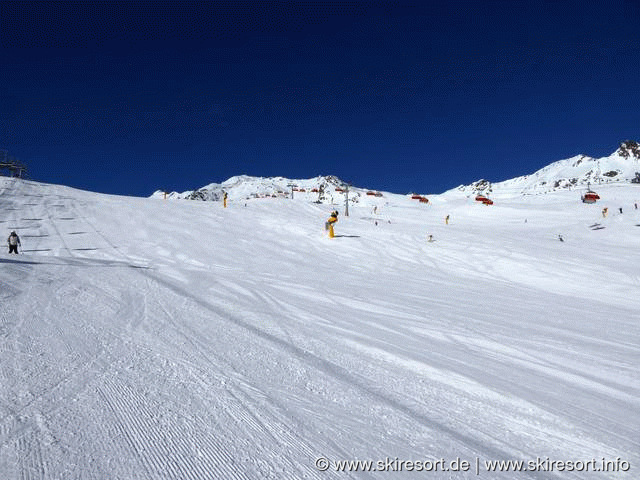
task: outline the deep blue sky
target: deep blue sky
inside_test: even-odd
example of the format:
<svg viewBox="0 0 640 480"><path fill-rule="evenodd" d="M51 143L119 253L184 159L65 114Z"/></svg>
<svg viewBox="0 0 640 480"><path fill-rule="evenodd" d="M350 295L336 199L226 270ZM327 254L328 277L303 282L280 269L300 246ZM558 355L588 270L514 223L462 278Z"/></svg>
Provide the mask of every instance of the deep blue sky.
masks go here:
<svg viewBox="0 0 640 480"><path fill-rule="evenodd" d="M116 2L0 2L0 146L27 164L33 179L103 192L147 196L159 188L184 191L240 174L305 178L332 173L359 186L401 193L412 191L435 193L482 178L497 181L532 172L554 161L582 153L592 156L607 156L625 139L640 140L640 1L483 1L425 2Z"/></svg>

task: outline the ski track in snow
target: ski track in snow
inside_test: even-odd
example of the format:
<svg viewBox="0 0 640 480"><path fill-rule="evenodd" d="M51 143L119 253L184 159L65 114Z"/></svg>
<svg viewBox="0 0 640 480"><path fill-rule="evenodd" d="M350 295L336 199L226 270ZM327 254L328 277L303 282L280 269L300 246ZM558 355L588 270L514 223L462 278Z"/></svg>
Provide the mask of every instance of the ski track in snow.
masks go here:
<svg viewBox="0 0 640 480"><path fill-rule="evenodd" d="M576 211L561 216L556 196L546 204L538 198L490 209L456 200L421 208L399 196L380 204L379 215L371 216L371 204L355 205L351 218L340 218L337 239L324 239L320 227L330 206L280 199L254 200L225 209L216 203L140 199L93 194L59 186L0 178L0 227L19 230L26 254L0 258L0 475L7 479L88 478L138 479L459 478L636 478L640 447L639 325L636 305L640 284L637 268L637 213L624 218L598 219L599 209L586 210L570 196L560 206ZM530 460L538 457L569 461L619 457L633 465L630 472L406 472L320 472L313 467L317 457L341 460L509 459ZM595 221L608 224L602 232L587 228ZM586 278L602 277L603 284L584 284ZM568 240L563 244L555 238L560 228ZM437 240L426 244L428 232ZM449 212L451 225L442 223Z"/></svg>

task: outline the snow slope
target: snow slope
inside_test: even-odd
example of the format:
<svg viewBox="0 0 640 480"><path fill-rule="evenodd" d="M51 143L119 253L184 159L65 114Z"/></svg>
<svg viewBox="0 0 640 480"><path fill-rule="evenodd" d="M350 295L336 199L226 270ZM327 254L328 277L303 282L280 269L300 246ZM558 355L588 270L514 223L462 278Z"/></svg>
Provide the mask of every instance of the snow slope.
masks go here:
<svg viewBox="0 0 640 480"><path fill-rule="evenodd" d="M640 185L602 185L598 205L581 204L578 191L565 190L545 195L505 198L489 208L460 193L431 197L429 206L400 195L365 197L338 221L334 240L325 237L323 223L335 204L314 204L308 198L231 199L227 210L218 202L170 201L102 195L54 185L0 178L0 228L20 233L25 254L0 257L0 477L4 479L104 479L551 478L637 479L640 462L640 318L638 314L640 226ZM336 472L336 461L348 460L392 461L449 462L459 458L470 463L469 471ZM589 471L569 471L489 472L484 462L492 460L593 462ZM592 472L605 460L631 466L627 471ZM606 219L599 212L606 205L610 212Z"/></svg>

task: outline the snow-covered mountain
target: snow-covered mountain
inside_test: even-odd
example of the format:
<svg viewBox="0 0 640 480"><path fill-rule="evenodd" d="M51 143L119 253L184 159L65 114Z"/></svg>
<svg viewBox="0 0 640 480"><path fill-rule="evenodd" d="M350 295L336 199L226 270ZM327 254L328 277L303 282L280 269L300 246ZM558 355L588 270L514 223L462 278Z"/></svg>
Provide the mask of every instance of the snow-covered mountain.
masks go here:
<svg viewBox="0 0 640 480"><path fill-rule="evenodd" d="M166 193L160 190L153 193L152 198L184 199L206 201L220 201L226 192L230 201L248 200L256 198L288 198L292 195L296 198L322 203L332 204L343 201L345 189L349 188L349 199L352 204L359 203L362 197L370 193L379 193L361 188L350 186L336 176L320 176L308 179L290 179L282 177L256 177L245 175L232 177L221 183L213 183L192 191Z"/></svg>
<svg viewBox="0 0 640 480"><path fill-rule="evenodd" d="M615 152L606 157L596 158L580 155L567 159L555 162L539 170L535 173L496 183L483 179L468 185L461 186L454 190L470 196L480 193L495 196L509 196L542 194L564 189L596 187L603 184L622 183L640 183L640 145L634 141L624 141Z"/></svg>
<svg viewBox="0 0 640 480"><path fill-rule="evenodd" d="M341 187L345 183L335 177L329 176L321 176L304 180L298 180L281 177L257 177L245 175L233 176L222 183L212 183L194 190L180 193L176 192L168 193L167 198L198 200L206 201L211 200L216 201L222 199L223 192L227 193L230 199L245 199L271 196L288 197L293 188L306 190L317 189L321 186ZM164 196L164 192L158 190L151 196L158 198Z"/></svg>
<svg viewBox="0 0 640 480"><path fill-rule="evenodd" d="M532 174L494 183L484 179L479 180L469 185L462 185L445 193L445 198L462 194L468 197L482 194L494 197L504 197L543 194L565 189L596 187L605 184L640 183L640 145L634 141L626 141L621 143L620 147L608 157L596 158L580 155L553 163ZM156 198L183 199L207 201L220 201L225 191L230 201L235 201L259 198L289 197L293 193L294 197L314 202L332 204L343 201L346 182L334 176L320 176L308 179L290 179L282 177L257 177L242 175L232 177L221 183L213 183L191 191L166 193L159 190L153 193L151 197ZM350 185L350 202L354 204L358 203L369 194L389 195Z"/></svg>

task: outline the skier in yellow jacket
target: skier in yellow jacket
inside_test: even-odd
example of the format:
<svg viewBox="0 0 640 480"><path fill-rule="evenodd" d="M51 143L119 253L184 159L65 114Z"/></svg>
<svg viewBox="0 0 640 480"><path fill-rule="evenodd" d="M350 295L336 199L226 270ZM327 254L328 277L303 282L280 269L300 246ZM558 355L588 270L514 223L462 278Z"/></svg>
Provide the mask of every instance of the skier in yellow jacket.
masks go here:
<svg viewBox="0 0 640 480"><path fill-rule="evenodd" d="M328 234L329 238L334 238L334 225L338 220L338 212L334 210L325 224L325 229L329 232Z"/></svg>

